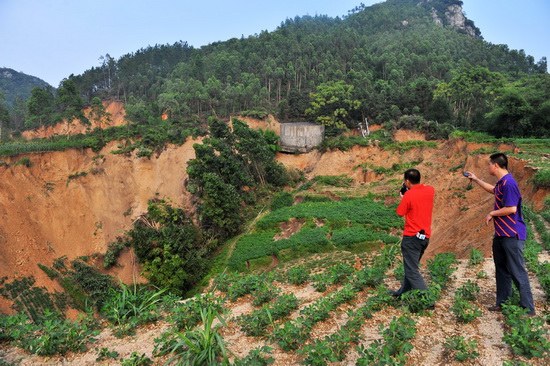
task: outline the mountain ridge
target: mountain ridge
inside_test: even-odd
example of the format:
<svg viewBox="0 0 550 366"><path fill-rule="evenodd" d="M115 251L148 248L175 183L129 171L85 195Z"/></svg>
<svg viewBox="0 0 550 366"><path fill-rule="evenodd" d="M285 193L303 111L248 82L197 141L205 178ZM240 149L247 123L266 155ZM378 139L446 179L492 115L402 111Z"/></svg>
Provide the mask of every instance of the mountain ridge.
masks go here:
<svg viewBox="0 0 550 366"><path fill-rule="evenodd" d="M31 75L16 71L10 68L2 67L0 70L0 93L3 93L7 104L9 108L13 107L18 98L25 100L31 95L32 89L36 87L45 88L53 88L50 84L36 76Z"/></svg>

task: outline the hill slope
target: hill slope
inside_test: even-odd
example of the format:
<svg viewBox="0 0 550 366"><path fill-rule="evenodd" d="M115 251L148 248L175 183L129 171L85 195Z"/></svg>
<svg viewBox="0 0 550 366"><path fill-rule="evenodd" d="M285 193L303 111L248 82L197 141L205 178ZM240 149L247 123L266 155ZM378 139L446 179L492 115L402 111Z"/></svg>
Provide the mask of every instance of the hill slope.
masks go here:
<svg viewBox="0 0 550 366"><path fill-rule="evenodd" d="M9 107L13 107L16 99L26 100L31 94L32 89L36 87L43 88L51 87L48 83L34 76L29 75L7 68L0 68L0 91L4 96Z"/></svg>

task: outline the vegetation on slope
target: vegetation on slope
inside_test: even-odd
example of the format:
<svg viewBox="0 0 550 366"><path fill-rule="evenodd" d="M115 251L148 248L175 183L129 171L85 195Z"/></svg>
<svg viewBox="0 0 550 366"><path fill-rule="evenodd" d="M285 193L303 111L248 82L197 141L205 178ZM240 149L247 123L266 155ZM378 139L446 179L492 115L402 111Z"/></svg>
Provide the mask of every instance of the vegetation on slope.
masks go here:
<svg viewBox="0 0 550 366"><path fill-rule="evenodd" d="M95 97L121 99L125 102L129 118L137 124L159 119L164 112L170 120L178 121L215 115L221 117L249 110L274 113L282 120L311 120L326 124L328 133L337 133L342 127L353 128L365 118L378 123L397 119L404 115L414 115L426 121L461 128L481 130L504 136L548 136L548 82L546 58L537 63L522 51L510 50L504 45L493 45L482 40L479 31L470 19L465 19L465 28L453 29L444 15L449 6L460 6L463 2L455 0L442 0L420 3L410 0L389 0L369 7L359 6L344 17L308 16L287 19L273 32L265 31L247 38L226 40L196 49L183 42L146 48L123 56L118 61L106 54L101 65L76 76L72 75L62 82L56 96L49 90L36 91L28 102L28 113L23 120L11 121L11 128L17 130L56 122L60 115L74 115L65 109L74 103L91 103ZM62 91L68 91L69 103L62 102ZM435 24L434 15L440 19L443 26Z"/></svg>

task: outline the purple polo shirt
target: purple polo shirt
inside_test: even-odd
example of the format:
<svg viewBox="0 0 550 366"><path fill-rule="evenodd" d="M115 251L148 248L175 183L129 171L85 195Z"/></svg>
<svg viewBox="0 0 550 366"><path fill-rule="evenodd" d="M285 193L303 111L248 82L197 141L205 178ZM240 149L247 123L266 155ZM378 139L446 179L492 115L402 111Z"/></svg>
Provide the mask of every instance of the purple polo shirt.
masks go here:
<svg viewBox="0 0 550 366"><path fill-rule="evenodd" d="M526 240L526 226L523 220L522 213L522 198L517 183L509 172L497 182L494 189L495 200L494 209L497 210L504 207L514 206L518 207L516 213L505 216L497 216L493 217L495 232L495 236L500 237L516 237L520 240Z"/></svg>

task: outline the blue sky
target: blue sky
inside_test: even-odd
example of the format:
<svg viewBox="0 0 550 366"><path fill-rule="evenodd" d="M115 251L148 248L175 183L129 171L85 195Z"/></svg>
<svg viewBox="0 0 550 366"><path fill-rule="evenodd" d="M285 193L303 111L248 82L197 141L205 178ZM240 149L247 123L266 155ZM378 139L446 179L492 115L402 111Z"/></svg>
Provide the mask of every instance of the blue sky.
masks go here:
<svg viewBox="0 0 550 366"><path fill-rule="evenodd" d="M116 59L125 54L150 45L172 43L182 40L196 47L217 41L259 33L263 30L273 31L283 20L299 15L325 14L333 17L346 15L348 11L362 2L368 6L382 1L356 0L281 0L275 1L253 0L216 0L212 1L158 0L0 0L0 67L8 67L40 78L57 87L60 81L72 73L79 74L93 66L100 66L99 57L108 53ZM465 13L480 29L485 40L495 44L506 44L512 49L523 49L537 61L543 56L550 57L550 0L463 0Z"/></svg>

